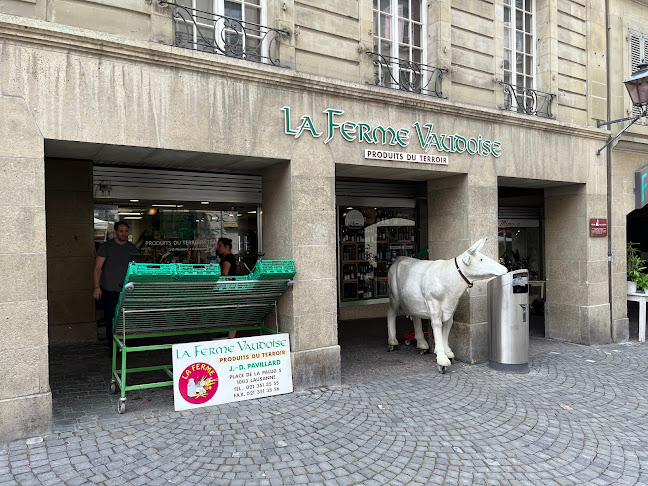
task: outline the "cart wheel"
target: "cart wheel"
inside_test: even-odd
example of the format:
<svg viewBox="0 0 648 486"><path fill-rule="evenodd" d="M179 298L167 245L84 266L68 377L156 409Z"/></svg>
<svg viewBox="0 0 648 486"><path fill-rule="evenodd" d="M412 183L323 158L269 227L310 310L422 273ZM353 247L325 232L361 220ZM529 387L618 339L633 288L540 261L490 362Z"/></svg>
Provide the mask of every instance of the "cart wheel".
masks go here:
<svg viewBox="0 0 648 486"><path fill-rule="evenodd" d="M445 366L437 365L438 369L438 371L442 374L444 374L446 370L446 367Z"/></svg>
<svg viewBox="0 0 648 486"><path fill-rule="evenodd" d="M404 344L408 346L411 345L411 340L407 339L405 339L404 342Z"/></svg>
<svg viewBox="0 0 648 486"><path fill-rule="evenodd" d="M120 400L118 403L117 408L117 410L119 414L123 414L124 413L126 408L125 403L125 399L124 401Z"/></svg>
<svg viewBox="0 0 648 486"><path fill-rule="evenodd" d="M109 393L111 394L115 394L116 392L116 383L115 381L111 381L109 385Z"/></svg>

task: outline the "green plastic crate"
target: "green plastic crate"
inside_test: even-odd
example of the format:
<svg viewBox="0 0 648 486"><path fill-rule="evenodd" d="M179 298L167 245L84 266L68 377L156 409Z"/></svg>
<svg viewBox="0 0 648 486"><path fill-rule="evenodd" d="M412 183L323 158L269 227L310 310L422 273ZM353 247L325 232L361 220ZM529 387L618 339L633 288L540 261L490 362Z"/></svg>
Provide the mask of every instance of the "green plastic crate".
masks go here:
<svg viewBox="0 0 648 486"><path fill-rule="evenodd" d="M295 266L293 260L263 260L257 262L249 276L250 280L255 280L278 279L285 278L292 279L296 273Z"/></svg>
<svg viewBox="0 0 648 486"><path fill-rule="evenodd" d="M177 269L176 264L160 264L138 263L130 262L125 280L126 283L131 282L165 281L175 281L177 278Z"/></svg>
<svg viewBox="0 0 648 486"><path fill-rule="evenodd" d="M177 264L177 281L208 281L217 280L220 276L220 266L216 264L207 263L209 264Z"/></svg>

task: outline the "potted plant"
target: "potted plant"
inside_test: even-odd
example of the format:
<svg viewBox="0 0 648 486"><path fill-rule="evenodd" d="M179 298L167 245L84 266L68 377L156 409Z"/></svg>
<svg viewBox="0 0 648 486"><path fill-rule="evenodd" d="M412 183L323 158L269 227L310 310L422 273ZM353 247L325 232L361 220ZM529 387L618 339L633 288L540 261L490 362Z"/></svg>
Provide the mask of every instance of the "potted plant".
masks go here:
<svg viewBox="0 0 648 486"><path fill-rule="evenodd" d="M637 247L638 243L628 242L627 247L627 293L635 293L637 288L638 282L642 275L642 271L645 270L645 261L640 258L640 252Z"/></svg>
<svg viewBox="0 0 648 486"><path fill-rule="evenodd" d="M636 283L637 287L638 287L637 291L638 293L640 288L643 292L648 294L648 274L641 274L640 278L638 279Z"/></svg>

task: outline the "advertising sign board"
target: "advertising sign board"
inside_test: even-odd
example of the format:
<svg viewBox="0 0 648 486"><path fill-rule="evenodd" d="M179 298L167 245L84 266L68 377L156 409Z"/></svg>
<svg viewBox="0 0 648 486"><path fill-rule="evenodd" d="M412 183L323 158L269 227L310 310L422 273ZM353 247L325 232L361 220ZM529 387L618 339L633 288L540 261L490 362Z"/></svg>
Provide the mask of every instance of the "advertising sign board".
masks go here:
<svg viewBox="0 0 648 486"><path fill-rule="evenodd" d="M173 345L174 405L177 411L293 392L289 338L288 334L272 335L208 341Z"/></svg>

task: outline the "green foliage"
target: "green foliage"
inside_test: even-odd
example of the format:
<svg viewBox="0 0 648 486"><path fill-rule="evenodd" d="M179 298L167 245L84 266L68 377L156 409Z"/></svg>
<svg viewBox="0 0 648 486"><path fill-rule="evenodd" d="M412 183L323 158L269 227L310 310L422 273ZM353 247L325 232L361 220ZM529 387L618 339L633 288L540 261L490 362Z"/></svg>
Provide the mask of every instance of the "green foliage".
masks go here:
<svg viewBox="0 0 648 486"><path fill-rule="evenodd" d="M644 290L645 293L648 293L648 274L642 274L636 282L638 287Z"/></svg>
<svg viewBox="0 0 648 486"><path fill-rule="evenodd" d="M639 280L646 276L643 272L646 268L645 264L646 262L640 258L640 251L637 247L638 243L628 242L627 247L627 279L636 283L640 287ZM646 283L648 287L648 281Z"/></svg>

